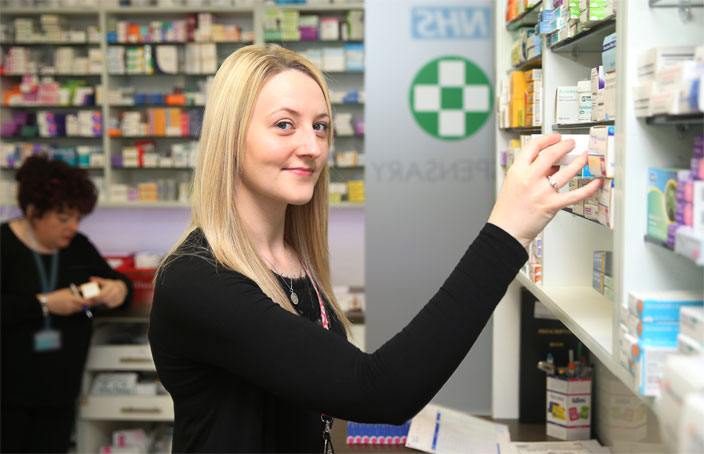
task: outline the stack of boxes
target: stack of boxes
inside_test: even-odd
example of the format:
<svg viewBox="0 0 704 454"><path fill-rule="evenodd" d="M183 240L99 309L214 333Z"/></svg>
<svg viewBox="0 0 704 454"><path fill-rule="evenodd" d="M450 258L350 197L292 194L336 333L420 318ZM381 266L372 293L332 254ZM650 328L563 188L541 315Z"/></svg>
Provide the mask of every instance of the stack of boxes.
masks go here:
<svg viewBox="0 0 704 454"><path fill-rule="evenodd" d="M660 397L657 401L659 419L662 439L671 452L689 453L702 452L703 445L700 440L704 440L704 425L702 421L704 417L704 358L678 355L672 355L667 360L661 383L661 392Z"/></svg>
<svg viewBox="0 0 704 454"><path fill-rule="evenodd" d="M264 41L361 41L364 37L363 11L359 10L349 11L345 17L331 16L320 17L316 15L302 15L296 10L287 10L271 7L266 10L264 22Z"/></svg>
<svg viewBox="0 0 704 454"><path fill-rule="evenodd" d="M153 168L165 168L174 167L185 168L194 167L197 147L197 142L191 142L172 144L165 154L160 154L156 151L156 147L154 141L148 140L142 140L136 141L134 145L122 147L121 153L112 154L112 165L117 168L128 167Z"/></svg>
<svg viewBox="0 0 704 454"><path fill-rule="evenodd" d="M616 33L608 35L604 39L602 49L602 64L591 69L590 79L577 82L577 86L561 86L557 88L555 111L555 120L557 124L569 124L585 122L611 121L616 118Z"/></svg>
<svg viewBox="0 0 704 454"><path fill-rule="evenodd" d="M613 179L604 179L601 186L594 196L570 206L569 210L574 214L596 222L610 229L614 228L615 183ZM593 178L573 178L568 184L569 190L574 190L587 185Z"/></svg>
<svg viewBox="0 0 704 454"><path fill-rule="evenodd" d="M620 324L620 361L635 378L636 388L641 395L655 396L660 394L660 383L666 360L669 356L677 351L678 339L680 332L680 311L685 307L703 307L704 297L700 292L675 291L665 292L634 292L629 295L628 306L622 308Z"/></svg>
<svg viewBox="0 0 704 454"><path fill-rule="evenodd" d="M704 308L700 307L686 307L681 309L680 314L680 333L678 337L678 351L683 354L688 355L700 355L704 354Z"/></svg>
<svg viewBox="0 0 704 454"><path fill-rule="evenodd" d="M648 179L648 207L647 230L648 238L668 247L700 264L704 264L704 135L698 135L694 141L693 156L690 169L662 168L649 168Z"/></svg>
<svg viewBox="0 0 704 454"><path fill-rule="evenodd" d="M92 106L97 103L96 96L100 94L99 87L88 86L84 80L65 80L60 83L50 77L45 77L40 80L38 76L30 75L24 75L20 84L11 85L3 91L2 103L8 105L31 105Z"/></svg>
<svg viewBox="0 0 704 454"><path fill-rule="evenodd" d="M524 72L526 83L525 122L524 120L525 126L529 126L538 127L542 125L542 69L532 69Z"/></svg>
<svg viewBox="0 0 704 454"><path fill-rule="evenodd" d="M241 25L233 24L224 24L214 23L212 13L199 13L195 15L189 15L186 19L168 20L154 20L144 25L122 20L118 21L110 20L108 26L107 39L108 43L137 43L200 42L248 42L254 40L254 31L242 31Z"/></svg>
<svg viewBox="0 0 704 454"><path fill-rule="evenodd" d="M522 28L520 29L516 38L512 45L511 56L511 63L514 67L540 56L542 52L542 36L539 34L538 25L533 28Z"/></svg>
<svg viewBox="0 0 704 454"><path fill-rule="evenodd" d="M203 113L201 109L184 109L172 107L174 108L150 108L143 111L122 111L118 123L108 129L108 134L113 137L122 136L126 137L135 136L163 136L176 137L199 136ZM112 120L111 125L117 122Z"/></svg>
<svg viewBox="0 0 704 454"><path fill-rule="evenodd" d="M542 232L529 244L528 251L529 258L524 267L524 272L532 282L538 285L542 285L543 281L543 234Z"/></svg>
<svg viewBox="0 0 704 454"><path fill-rule="evenodd" d="M0 144L0 166L11 168L19 168L27 157L35 155L43 155L47 156L51 159L62 160L70 165L85 168L90 168L103 167L105 156L100 145L58 146L51 144L25 143L14 142L16 143L4 143Z"/></svg>
<svg viewBox="0 0 704 454"><path fill-rule="evenodd" d="M539 4L543 0L507 0L506 7L506 11L505 18L506 22L512 21L529 9Z"/></svg>
<svg viewBox="0 0 704 454"><path fill-rule="evenodd" d="M543 10L541 16L540 27L541 33L546 35L547 46L551 47L565 40L573 37L585 30L599 23L612 17L614 13L614 0L548 0L543 2Z"/></svg>
<svg viewBox="0 0 704 454"><path fill-rule="evenodd" d="M675 215L676 227L670 227L668 233L672 232L674 236L674 242L672 246L675 251L690 258L700 265L704 265L704 135L699 135L694 139L693 155L690 169L678 172L677 191L677 207Z"/></svg>
<svg viewBox="0 0 704 454"><path fill-rule="evenodd" d="M18 18L13 21L14 36L14 40L21 43L42 42L59 43L63 42L84 43L100 43L100 37L96 25L90 25L83 29L74 30L66 28L62 17L55 15L44 14L39 16L39 21L41 30L34 30L34 20L26 18Z"/></svg>
<svg viewBox="0 0 704 454"><path fill-rule="evenodd" d="M302 54L323 71L333 72L346 71L364 71L364 45L361 43L348 43L341 47L308 48Z"/></svg>
<svg viewBox="0 0 704 454"><path fill-rule="evenodd" d="M704 97L700 94L704 76L704 46L694 47L682 46L680 47L663 47L650 49L640 55L638 63L638 81L634 88L634 99L636 115L642 117L668 113L673 115L704 111Z"/></svg>
<svg viewBox="0 0 704 454"><path fill-rule="evenodd" d="M542 123L542 69L532 69L525 71L513 71L510 75L510 80L502 82L499 88L499 106L498 110L499 120L499 127L504 128L533 127L539 127Z"/></svg>
<svg viewBox="0 0 704 454"><path fill-rule="evenodd" d="M613 278L613 260L611 251L605 251L595 251L593 255L593 272L592 285L595 290L607 297L610 301L615 301Z"/></svg>

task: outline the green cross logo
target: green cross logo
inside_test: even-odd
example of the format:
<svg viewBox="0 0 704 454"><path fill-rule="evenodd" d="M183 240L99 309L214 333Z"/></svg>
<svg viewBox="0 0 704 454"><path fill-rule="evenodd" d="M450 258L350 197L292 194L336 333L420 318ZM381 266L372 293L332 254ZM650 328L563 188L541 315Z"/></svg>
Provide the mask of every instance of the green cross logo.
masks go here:
<svg viewBox="0 0 704 454"><path fill-rule="evenodd" d="M428 133L441 140L460 140L471 136L481 128L489 117L492 110L493 92L490 81L482 69L466 58L459 56L443 56L429 62L418 71L409 90L410 107L414 117L419 126Z"/></svg>

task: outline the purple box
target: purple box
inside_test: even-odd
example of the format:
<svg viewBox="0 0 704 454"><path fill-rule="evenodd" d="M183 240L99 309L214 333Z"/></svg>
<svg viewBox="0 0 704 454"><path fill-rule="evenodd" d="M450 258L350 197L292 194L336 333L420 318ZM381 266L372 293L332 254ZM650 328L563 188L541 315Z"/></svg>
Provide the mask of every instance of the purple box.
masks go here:
<svg viewBox="0 0 704 454"><path fill-rule="evenodd" d="M704 180L704 157L694 157L691 161L691 175L693 180Z"/></svg>
<svg viewBox="0 0 704 454"><path fill-rule="evenodd" d="M683 226L681 224L673 223L668 226L668 230L667 245L670 248L674 249L676 234L677 230Z"/></svg>

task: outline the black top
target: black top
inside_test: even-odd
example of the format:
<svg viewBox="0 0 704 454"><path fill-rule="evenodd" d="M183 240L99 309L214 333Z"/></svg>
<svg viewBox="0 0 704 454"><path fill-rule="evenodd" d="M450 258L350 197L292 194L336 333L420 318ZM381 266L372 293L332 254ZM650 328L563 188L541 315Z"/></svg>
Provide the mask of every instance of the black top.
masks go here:
<svg viewBox="0 0 704 454"><path fill-rule="evenodd" d="M32 251L18 239L7 223L0 225L0 280L2 291L2 299L0 303L2 321L1 340L2 381L0 394L3 402L27 405L65 405L73 403L79 394L82 374L90 341L92 326L91 320L82 312L68 316L50 315L52 328L61 332L62 348L56 351L34 352L34 334L44 327L42 308L35 295L42 292L39 276ZM90 276L119 279L127 284L129 291L124 308L130 300L131 284L127 278L110 267L86 236L78 233L68 246L59 252L59 267L57 289L66 287L73 283L79 285L88 281ZM51 268L51 254L40 254L46 270Z"/></svg>
<svg viewBox="0 0 704 454"><path fill-rule="evenodd" d="M181 252L157 277L149 337L159 377L173 397L175 407L174 452L322 452L321 412L347 420L399 424L414 416L440 389L468 352L519 269L527 259L527 252L514 238L496 226L487 223L438 292L406 327L373 353L364 353L346 340L335 322L330 333L309 319L316 319L317 309L297 317L269 299L254 282L241 274L216 265L201 231L192 233L182 247ZM304 291L300 305L305 309L310 302Z"/></svg>

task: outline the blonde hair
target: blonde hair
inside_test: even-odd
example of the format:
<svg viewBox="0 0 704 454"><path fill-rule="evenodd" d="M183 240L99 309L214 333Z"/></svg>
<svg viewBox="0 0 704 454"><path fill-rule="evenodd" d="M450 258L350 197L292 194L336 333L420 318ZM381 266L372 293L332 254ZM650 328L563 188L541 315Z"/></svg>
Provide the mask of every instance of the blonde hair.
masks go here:
<svg viewBox="0 0 704 454"><path fill-rule="evenodd" d="M251 45L241 48L228 56L218 70L209 89L204 115L193 184L191 225L167 257L162 267L179 254L178 249L192 231L200 228L208 242L216 262L253 280L269 298L288 311L297 314L291 302L266 264L257 252L251 239L247 234L234 202L235 180L245 153L245 140L256 100L262 88L270 78L286 70L297 70L309 76L321 87L326 103L327 113L332 117L328 88L323 75L309 60L299 54L276 45ZM284 241L294 249L323 297L329 302L345 329L349 331L349 322L337 304L332 290L328 250L328 188L329 170L326 164L314 188L312 199L305 205L288 205L285 217ZM328 128L327 147L332 145L332 128Z"/></svg>

